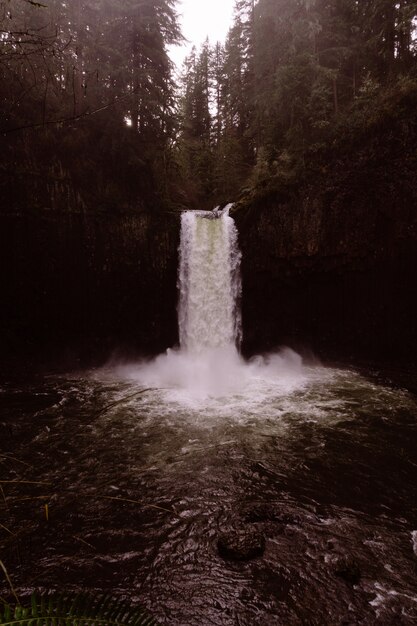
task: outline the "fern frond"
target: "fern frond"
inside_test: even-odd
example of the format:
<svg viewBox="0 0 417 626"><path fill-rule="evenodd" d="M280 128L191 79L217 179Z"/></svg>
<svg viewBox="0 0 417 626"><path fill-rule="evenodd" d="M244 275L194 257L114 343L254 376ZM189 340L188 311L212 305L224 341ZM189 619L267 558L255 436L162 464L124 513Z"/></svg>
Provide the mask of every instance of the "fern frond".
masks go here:
<svg viewBox="0 0 417 626"><path fill-rule="evenodd" d="M132 609L123 602L101 595L97 596L80 594L74 595L44 595L38 596L34 594L28 606L17 605L13 606L6 604L0 611L0 626L158 626L157 622L142 608Z"/></svg>

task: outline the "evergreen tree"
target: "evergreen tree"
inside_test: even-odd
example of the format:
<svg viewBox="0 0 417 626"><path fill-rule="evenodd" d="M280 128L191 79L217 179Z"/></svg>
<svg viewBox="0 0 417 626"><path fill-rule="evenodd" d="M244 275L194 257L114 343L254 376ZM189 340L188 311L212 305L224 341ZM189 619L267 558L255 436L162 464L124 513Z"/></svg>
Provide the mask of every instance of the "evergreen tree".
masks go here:
<svg viewBox="0 0 417 626"><path fill-rule="evenodd" d="M25 148L39 152L41 145L43 154L35 156L39 166L49 150L57 159L66 141L71 146L61 156L79 183L83 173L80 167L69 161L71 150L84 152L83 141L88 145L84 167L88 169L88 161L95 149L99 153L95 175L105 178L104 192L116 189L120 185L141 197L163 193L177 125L174 97L173 68L167 52L168 46L181 40L174 0L127 0L120 4L107 0L76 0L70 3L59 0L51 0L46 5L20 0L9 0L2 3L1 24L4 34L0 41L1 102L0 131L7 133L23 127L38 129L37 141L26 143ZM77 137L70 131L71 125L77 123ZM10 145L5 138L5 150ZM60 128L56 122L65 124Z"/></svg>
<svg viewBox="0 0 417 626"><path fill-rule="evenodd" d="M198 56L195 47L184 62L182 85L182 104L181 108L182 120L180 139L180 146L184 175L189 193L195 203L200 204L211 200L213 189L213 153L212 149L214 140L213 131L213 117L211 112L212 100L212 83L211 68L212 54L207 40L203 45Z"/></svg>

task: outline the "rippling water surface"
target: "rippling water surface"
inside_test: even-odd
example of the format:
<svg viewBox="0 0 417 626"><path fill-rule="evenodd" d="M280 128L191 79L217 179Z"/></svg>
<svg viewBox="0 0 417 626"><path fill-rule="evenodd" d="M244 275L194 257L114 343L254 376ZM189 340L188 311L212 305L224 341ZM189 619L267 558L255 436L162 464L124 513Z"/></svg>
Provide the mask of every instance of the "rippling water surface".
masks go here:
<svg viewBox="0 0 417 626"><path fill-rule="evenodd" d="M393 624L417 624L417 405L412 393L378 383L353 371L302 365L293 352L245 364L220 367L213 373L210 362L192 366L173 352L155 363L113 367L67 376L51 376L19 384L7 382L0 389L1 476L4 481L0 512L0 552L19 591L31 588L104 590L145 604L163 624L178 626ZM266 537L265 555L246 563L223 560L217 552L218 534L232 527L257 529ZM359 575L352 582L336 574L344 562L354 562ZM194 376L191 388L183 382ZM215 381L206 378L210 371Z"/></svg>

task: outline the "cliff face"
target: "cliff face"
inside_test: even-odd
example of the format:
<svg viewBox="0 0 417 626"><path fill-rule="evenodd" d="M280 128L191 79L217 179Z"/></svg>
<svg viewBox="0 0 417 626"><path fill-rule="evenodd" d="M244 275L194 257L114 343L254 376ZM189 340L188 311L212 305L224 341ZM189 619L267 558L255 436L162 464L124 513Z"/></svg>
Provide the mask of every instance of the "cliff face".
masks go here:
<svg viewBox="0 0 417 626"><path fill-rule="evenodd" d="M0 315L2 356L19 354L32 356L41 361L62 358L72 365L82 362L93 362L110 356L114 349L126 354L154 354L177 342L176 307L176 279L179 226L177 218L143 213L127 213L120 215L70 213L44 210L35 214L13 214L1 216L2 305Z"/></svg>
<svg viewBox="0 0 417 626"><path fill-rule="evenodd" d="M325 357L409 360L414 358L417 347L417 309L415 272L417 268L417 196L414 168L407 171L392 159L385 163L383 154L371 161L359 153L356 164L336 163L332 170L304 188L297 198L278 201L273 199L252 208L246 216L238 217L243 255L243 315L245 330L245 352L267 350L283 344L307 347Z"/></svg>
<svg viewBox="0 0 417 626"><path fill-rule="evenodd" d="M306 196L300 205L266 203L261 207L255 207L245 219L237 216L242 251L244 351L248 355L285 345L308 348L323 358L352 359L413 360L417 347L416 271L417 267L417 224L415 206L403 201L399 204L370 202L366 197L343 203L339 195ZM177 343L177 276L179 229L179 217L140 213L115 216L49 212L41 214L1 216L1 260L2 274L1 341L3 357L33 357L42 361L59 358L70 366L107 359L115 349L119 355L156 354Z"/></svg>

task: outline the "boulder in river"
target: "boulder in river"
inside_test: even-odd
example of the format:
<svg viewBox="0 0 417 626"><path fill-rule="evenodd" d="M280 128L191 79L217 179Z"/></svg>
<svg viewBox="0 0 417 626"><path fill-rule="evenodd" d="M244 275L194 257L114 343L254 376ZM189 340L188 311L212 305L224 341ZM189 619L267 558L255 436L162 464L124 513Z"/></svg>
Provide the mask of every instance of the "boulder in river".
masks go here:
<svg viewBox="0 0 417 626"><path fill-rule="evenodd" d="M260 556L264 553L265 547L265 536L257 530L244 527L242 528L234 528L224 532L218 538L217 545L219 553L223 558L238 561L246 561Z"/></svg>
<svg viewBox="0 0 417 626"><path fill-rule="evenodd" d="M336 563L334 571L335 575L343 579L350 584L355 585L359 583L361 577L361 573L360 568L358 564L353 558L348 556L344 556L339 558Z"/></svg>

